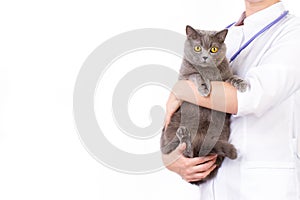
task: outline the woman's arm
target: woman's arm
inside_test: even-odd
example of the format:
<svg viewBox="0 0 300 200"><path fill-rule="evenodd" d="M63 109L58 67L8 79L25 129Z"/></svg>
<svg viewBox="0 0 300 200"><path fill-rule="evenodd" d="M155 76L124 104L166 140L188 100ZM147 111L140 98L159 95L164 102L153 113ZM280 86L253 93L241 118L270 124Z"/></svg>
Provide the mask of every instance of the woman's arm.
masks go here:
<svg viewBox="0 0 300 200"><path fill-rule="evenodd" d="M172 115L180 106L182 101L186 101L200 106L227 113L236 114L238 110L237 90L230 83L222 82L211 82L211 91L209 97L204 97L199 94L198 90L194 84L194 83L188 80L180 80L175 84L167 102L166 106L165 129L170 121Z"/></svg>
<svg viewBox="0 0 300 200"><path fill-rule="evenodd" d="M198 90L194 84L194 83L188 80L181 80L176 83L172 91L178 99L185 101L204 107L219 111L233 114L237 114L237 90L230 83L222 82L211 82L211 91L209 97L204 97L199 94Z"/></svg>

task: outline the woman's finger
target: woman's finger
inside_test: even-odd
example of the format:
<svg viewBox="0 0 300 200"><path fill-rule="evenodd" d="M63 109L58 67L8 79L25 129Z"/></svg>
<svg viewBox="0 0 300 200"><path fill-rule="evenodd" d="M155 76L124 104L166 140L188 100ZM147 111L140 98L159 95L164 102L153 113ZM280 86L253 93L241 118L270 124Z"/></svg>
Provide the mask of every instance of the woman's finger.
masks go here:
<svg viewBox="0 0 300 200"><path fill-rule="evenodd" d="M185 180L188 182L193 182L202 180L208 176L216 167L216 165L214 165L210 167L209 170L208 170L204 172L199 173L195 173L195 174L184 177L184 181Z"/></svg>
<svg viewBox="0 0 300 200"><path fill-rule="evenodd" d="M209 170L215 163L216 162L216 158L214 158L214 159L207 162L203 164L197 165L192 168L192 172L194 173L205 172Z"/></svg>
<svg viewBox="0 0 300 200"><path fill-rule="evenodd" d="M211 155L203 157L197 157L190 159L190 163L191 161L190 165L194 166L199 165L206 162L210 161L216 158L217 156L217 154L213 155Z"/></svg>
<svg viewBox="0 0 300 200"><path fill-rule="evenodd" d="M216 157L215 159L209 161L203 164L198 165L194 166L190 166L189 168L185 170L185 177L192 177L190 176L194 177L196 173L197 174L202 174L210 170L213 165L214 165L216 161Z"/></svg>
<svg viewBox="0 0 300 200"><path fill-rule="evenodd" d="M171 115L167 113L165 117L164 128L165 132L166 131L171 119Z"/></svg>

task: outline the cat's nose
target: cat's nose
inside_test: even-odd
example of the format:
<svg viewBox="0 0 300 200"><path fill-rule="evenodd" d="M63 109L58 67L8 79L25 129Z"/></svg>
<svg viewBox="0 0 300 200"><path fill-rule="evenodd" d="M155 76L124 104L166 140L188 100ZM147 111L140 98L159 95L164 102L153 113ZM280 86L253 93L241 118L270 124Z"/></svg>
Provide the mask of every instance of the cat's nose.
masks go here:
<svg viewBox="0 0 300 200"><path fill-rule="evenodd" d="M206 61L208 57L206 56L205 56L202 58Z"/></svg>

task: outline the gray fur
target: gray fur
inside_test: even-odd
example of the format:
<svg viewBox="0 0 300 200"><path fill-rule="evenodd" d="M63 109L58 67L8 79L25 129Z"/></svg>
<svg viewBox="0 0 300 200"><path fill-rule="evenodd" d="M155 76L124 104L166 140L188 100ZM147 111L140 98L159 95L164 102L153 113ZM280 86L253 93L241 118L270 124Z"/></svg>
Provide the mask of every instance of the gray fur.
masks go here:
<svg viewBox="0 0 300 200"><path fill-rule="evenodd" d="M162 131L161 142L161 150L163 154L168 154L174 150L179 144L185 142L187 147L183 154L187 157L205 156L209 154L218 154L216 163L217 167L211 173L208 177L200 181L191 183L198 185L216 176L218 169L221 165L225 157L232 159L237 158L237 152L235 147L228 142L230 134L230 114L215 111L186 102L184 102L181 106L173 115L167 129ZM243 92L247 89L247 82L237 76L232 74L226 56L226 46L224 42L227 33L227 29L219 31L212 31L196 30L187 25L186 30L187 38L184 45L184 57L180 71L179 80L189 80L193 81L202 96L209 96L211 89L210 81L226 81L230 83L240 91ZM194 51L195 46L199 46L202 51ZM219 49L215 53L210 50L214 47ZM195 118L200 120L195 122Z"/></svg>

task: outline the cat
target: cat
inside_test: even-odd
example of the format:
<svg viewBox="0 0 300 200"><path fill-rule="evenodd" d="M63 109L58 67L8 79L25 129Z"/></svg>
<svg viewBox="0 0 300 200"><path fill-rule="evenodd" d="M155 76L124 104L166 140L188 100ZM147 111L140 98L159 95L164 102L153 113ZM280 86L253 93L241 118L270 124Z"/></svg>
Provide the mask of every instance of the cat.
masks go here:
<svg viewBox="0 0 300 200"><path fill-rule="evenodd" d="M186 143L186 148L183 154L187 157L205 156L211 154L217 154L216 167L207 177L199 181L192 182L190 183L198 185L206 181L215 177L225 157L232 159L237 159L237 151L235 147L228 142L230 134L230 114L217 111L195 105L187 102L183 102L179 109L173 115L167 128L162 130L160 145L163 154L168 154L174 150L181 143ZM210 81L225 81L230 83L238 90L242 92L246 91L248 85L246 81L235 75L233 75L226 57L226 46L224 42L228 31L227 29L219 31L212 31L195 29L190 26L186 26L186 33L187 37L184 46L184 55L179 75L179 80L190 80L197 86L200 95L207 97L210 93L211 89Z"/></svg>

